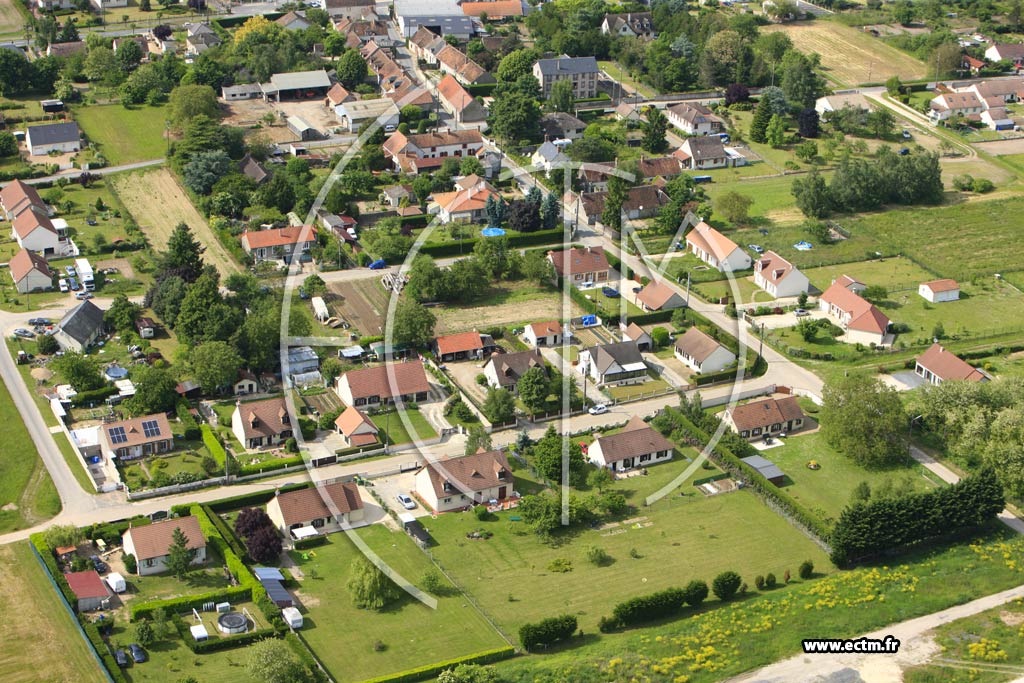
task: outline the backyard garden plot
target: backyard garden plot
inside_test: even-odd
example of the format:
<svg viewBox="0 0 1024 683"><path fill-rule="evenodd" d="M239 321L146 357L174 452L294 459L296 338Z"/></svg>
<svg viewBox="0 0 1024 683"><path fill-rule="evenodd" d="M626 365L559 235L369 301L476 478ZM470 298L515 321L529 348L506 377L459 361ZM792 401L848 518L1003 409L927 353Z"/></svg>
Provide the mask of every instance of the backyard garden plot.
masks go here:
<svg viewBox="0 0 1024 683"><path fill-rule="evenodd" d="M78 106L73 108L73 115L88 141L95 145L112 166L163 158L166 154L167 143L165 123L168 116L164 107L139 106L128 108L120 104Z"/></svg>
<svg viewBox="0 0 1024 683"><path fill-rule="evenodd" d="M796 48L806 53L816 53L820 55L824 74L836 84L850 86L871 82L883 82L892 76L898 76L905 81L923 77L928 69L924 63L870 35L854 28L828 21L816 20L811 22L799 22L765 26L762 30L766 32L783 31L793 42Z"/></svg>
<svg viewBox="0 0 1024 683"><path fill-rule="evenodd" d="M343 533L330 535L328 544L309 551L291 553L297 567L294 575L302 575L296 594L304 609L303 636L334 678L343 683L360 681L506 645L504 640L454 587L439 597L436 611L407 596L379 612L355 608L345 587L353 560L360 556L358 549ZM392 531L380 524L358 530L358 535L392 568L408 580L416 584L433 565L407 534Z"/></svg>
<svg viewBox="0 0 1024 683"><path fill-rule="evenodd" d="M107 680L90 652L88 644L79 633L73 618L67 611L44 569L33 554L27 542L0 546L0 568L6 580L6 589L0 596L0 612L7 616L0 625L0 641L3 651L0 661L0 680L11 683L26 683L40 681L59 683L100 683Z"/></svg>
<svg viewBox="0 0 1024 683"><path fill-rule="evenodd" d="M819 433L793 435L783 440L784 445L766 450L761 454L780 467L786 477L783 490L823 520L835 520L851 501L854 490L861 482L866 482L874 494L880 494L887 490L893 495L930 489L936 486L935 478L916 462L905 467L885 470L867 470L830 447ZM814 460L821 468L813 471L806 466Z"/></svg>
<svg viewBox="0 0 1024 683"><path fill-rule="evenodd" d="M330 307L336 315L346 320L351 326L351 330L356 330L365 336L378 336L383 334L385 317L389 306L388 294L380 284L376 276L364 279L329 283L329 288L333 297ZM336 329L332 334L339 334Z"/></svg>
<svg viewBox="0 0 1024 683"><path fill-rule="evenodd" d="M495 521L481 522L471 513L448 513L425 523L438 545L432 553L507 631L514 631L522 624L565 612L576 614L585 633L595 631L599 617L609 614L614 604L626 598L685 583L696 578L710 581L719 572L732 569L747 577L771 571L780 575L788 568L793 569L806 558L825 571L830 566L824 552L747 490L705 498L688 483L650 508L643 507L644 497L682 472L688 463L679 460L647 468L651 475L623 480L615 484L638 509L630 519L597 529L576 530L547 545L508 513L500 513ZM594 545L603 548L614 560L601 568L587 561L587 550ZM548 568L558 558L571 562L572 570L563 574ZM466 534L482 528L494 533L488 540L467 540ZM698 468L691 479L708 477L709 471Z"/></svg>

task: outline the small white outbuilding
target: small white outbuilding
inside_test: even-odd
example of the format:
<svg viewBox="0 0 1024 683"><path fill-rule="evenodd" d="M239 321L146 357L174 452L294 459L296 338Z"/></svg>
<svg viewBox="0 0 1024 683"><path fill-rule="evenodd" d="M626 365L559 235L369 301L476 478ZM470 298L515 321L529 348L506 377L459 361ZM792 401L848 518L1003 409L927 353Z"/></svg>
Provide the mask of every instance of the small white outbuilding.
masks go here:
<svg viewBox="0 0 1024 683"><path fill-rule="evenodd" d="M294 607L287 607L282 610L282 616L286 624L293 629L300 629L303 625L304 620L302 615L298 609Z"/></svg>

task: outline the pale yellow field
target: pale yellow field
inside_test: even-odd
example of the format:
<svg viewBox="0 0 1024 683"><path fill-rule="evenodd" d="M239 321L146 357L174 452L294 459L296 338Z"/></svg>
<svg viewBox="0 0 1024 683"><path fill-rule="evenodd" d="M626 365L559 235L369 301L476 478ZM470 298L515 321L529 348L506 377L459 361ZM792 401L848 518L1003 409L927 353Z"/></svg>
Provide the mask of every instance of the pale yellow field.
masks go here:
<svg viewBox="0 0 1024 683"><path fill-rule="evenodd" d="M15 33L21 33L27 20L23 13L19 10L18 5L19 0L0 0L0 34Z"/></svg>
<svg viewBox="0 0 1024 683"><path fill-rule="evenodd" d="M895 74L905 81L926 76L926 67L924 63L868 34L853 28L828 21L814 21L766 26L760 30L767 32L782 31L790 37L795 47L804 52L820 54L825 74L835 85L848 86L871 82L883 82Z"/></svg>

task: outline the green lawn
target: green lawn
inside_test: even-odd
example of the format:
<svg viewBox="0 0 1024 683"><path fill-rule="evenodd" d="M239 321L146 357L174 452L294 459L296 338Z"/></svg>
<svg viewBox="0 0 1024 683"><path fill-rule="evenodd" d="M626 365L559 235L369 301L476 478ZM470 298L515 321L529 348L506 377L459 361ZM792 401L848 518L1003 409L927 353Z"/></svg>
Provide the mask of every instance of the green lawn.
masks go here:
<svg viewBox="0 0 1024 683"><path fill-rule="evenodd" d="M802 222L803 218L795 208L795 201L791 192L792 184L795 176L778 176L734 183L711 183L702 187L713 202L720 195L726 192L735 192L748 197L753 200L748 213L753 218L773 218L778 215L779 222ZM827 180L832 175L829 171L822 174ZM714 217L719 220L725 219L715 212Z"/></svg>
<svg viewBox="0 0 1024 683"><path fill-rule="evenodd" d="M389 413L371 415L371 419L381 432L382 440L385 434L389 437L387 441L389 445L405 444L414 441L400 414L395 411L389 411ZM437 433L418 409L405 408L401 412L409 421L412 427L416 438L423 440L435 438Z"/></svg>
<svg viewBox="0 0 1024 683"><path fill-rule="evenodd" d="M609 76L613 79L619 82L628 88L635 91L648 98L655 97L658 93L653 88L639 82L630 76L617 62L607 61L599 61L599 67Z"/></svg>
<svg viewBox="0 0 1024 683"><path fill-rule="evenodd" d="M33 443L7 388L3 385L0 389L0 421L7 425L4 432L5 437L0 444L0 532L14 531L36 524L52 517L60 512L61 505L58 493Z"/></svg>
<svg viewBox="0 0 1024 683"><path fill-rule="evenodd" d="M856 231L862 230L875 236L881 244L912 257L940 276L964 280L973 275L990 276L1003 270L1015 270L1021 268L1012 248L1020 242L1020 228L1017 222L1009 219L1024 210L1024 197L1014 197L1001 200L977 201L950 206L893 210L846 221L844 226Z"/></svg>
<svg viewBox="0 0 1024 683"><path fill-rule="evenodd" d="M501 675L511 683L528 683L537 680L570 680L576 683L621 683L643 680L659 683L685 680L689 683L711 683L799 653L801 639L812 633L832 638L851 638L895 622L930 613L1020 584L1024 577L1020 554L1024 549L1024 539L993 522L993 530L972 541L938 549L930 548L901 558L901 565L889 564L843 572L806 582L795 579L790 585L724 606L711 598L703 612L620 634L598 634L584 623L585 637L552 653L519 658L498 665ZM557 614L559 601L552 601L544 615ZM741 569L752 590L752 570ZM674 565L665 563L660 570L671 575ZM601 581L601 587L619 589L616 583ZM643 593L657 587L647 584ZM558 577L571 578L576 571ZM946 677L929 680L946 682Z"/></svg>
<svg viewBox="0 0 1024 683"><path fill-rule="evenodd" d="M880 471L866 470L847 457L837 452L825 443L820 433L791 436L785 440L785 445L767 450L762 454L780 467L788 478L783 490L826 521L837 519L842 510L849 504L854 488L861 482L867 482L874 492L891 487L894 492L927 490L936 485L924 468L915 463L907 467ZM808 469L807 462L816 460L821 467L817 470Z"/></svg>
<svg viewBox="0 0 1024 683"><path fill-rule="evenodd" d="M1017 675L1009 672L1013 669L999 671L1000 666L1019 667L1024 658L1024 640L1021 636L1021 624L1024 620L1024 603L1019 599L976 615L939 626L935 631L944 659L958 660L964 662L976 662L976 668L969 670L944 666L938 662L911 668L903 672L903 680L907 683L999 683L1017 679ZM986 667L990 664L997 665L992 670Z"/></svg>
<svg viewBox="0 0 1024 683"><path fill-rule="evenodd" d="M131 575L125 576L131 600L125 602L137 601L161 600L213 591L230 585L224 574L221 561L217 557L190 571L184 579L179 579L167 573L145 576Z"/></svg>
<svg viewBox="0 0 1024 683"><path fill-rule="evenodd" d="M603 390L613 398L619 401L628 400L643 395L652 395L656 392L662 392L670 388L669 382L659 377L648 380L641 384L632 384L626 385L605 387Z"/></svg>
<svg viewBox="0 0 1024 683"><path fill-rule="evenodd" d="M161 158L166 155L165 122L168 115L165 107L136 106L129 109L119 104L79 106L73 107L73 115L88 140L98 146L100 151L112 165L116 165Z"/></svg>
<svg viewBox="0 0 1024 683"><path fill-rule="evenodd" d="M0 627L0 638L3 654L0 658L0 680L21 683L52 681L74 681L78 683L101 683L108 680L92 655L86 640L80 635L73 618L67 611L46 572L34 555L27 541L0 546L0 570L6 578L7 589L0 596L0 613L20 617L4 619ZM41 647L48 643L53 649L46 656L41 656Z"/></svg>
<svg viewBox="0 0 1024 683"><path fill-rule="evenodd" d="M298 592L305 614L303 635L334 678L340 682L359 681L501 646L506 644L464 597L456 592L438 598L438 607L435 611L408 596L380 611L362 610L353 606L345 586L353 558L359 557L359 550L343 533L330 535L328 544L308 553L292 553L293 559L304 574ZM372 525L356 532L388 565L415 585L433 565L407 534L392 531L381 525ZM373 645L379 642L383 647L378 651ZM317 578L310 578L313 569Z"/></svg>
<svg viewBox="0 0 1024 683"><path fill-rule="evenodd" d="M822 291L826 290L834 280L846 274L870 286L880 286L892 291L897 290L907 290L917 297L917 286L922 282L935 279L930 273L908 259L900 257L880 259L809 268L802 270L813 285Z"/></svg>
<svg viewBox="0 0 1024 683"><path fill-rule="evenodd" d="M73 448L69 439L64 433L52 435L55 441L64 458L65 462L73 474L76 480L83 490L91 494L96 491L93 481L87 472L80 457Z"/></svg>
<svg viewBox="0 0 1024 683"><path fill-rule="evenodd" d="M614 484L638 510L633 517L642 519L605 530L579 529L551 545L543 542L520 523L509 520L514 513L500 513L495 521L481 523L470 513L447 513L424 523L439 544L432 552L476 598L506 631L515 631L521 624L565 612L576 614L585 633L594 634L599 617L609 614L616 601L700 578L709 581L722 570L734 569L748 575L773 571L780 575L809 557L825 572L831 566L820 549L747 490L706 498L689 484L650 507L643 507L644 497L685 470L688 463L679 459L648 468L649 477L636 477ZM598 567L586 560L589 546L600 546L615 560L610 566ZM550 563L558 557L572 561L573 570L565 574L547 570ZM483 526L495 535L487 540L469 541L464 535ZM707 477L711 472L698 468L692 478ZM638 557L631 557L630 549L636 549Z"/></svg>

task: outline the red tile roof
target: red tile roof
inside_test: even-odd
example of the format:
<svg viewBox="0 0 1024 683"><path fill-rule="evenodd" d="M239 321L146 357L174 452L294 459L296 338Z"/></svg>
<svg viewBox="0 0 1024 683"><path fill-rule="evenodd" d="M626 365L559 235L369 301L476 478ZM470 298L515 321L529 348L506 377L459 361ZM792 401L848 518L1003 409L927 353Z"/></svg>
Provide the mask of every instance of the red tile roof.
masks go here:
<svg viewBox="0 0 1024 683"><path fill-rule="evenodd" d="M547 321L545 322L533 323L528 327L532 328L535 337L543 337L555 334L562 334L562 327L558 321Z"/></svg>
<svg viewBox="0 0 1024 683"><path fill-rule="evenodd" d="M48 217L43 213L34 209L23 211L12 221L12 227L14 231L21 239L25 239L33 232L38 229L44 229L56 235L57 231Z"/></svg>
<svg viewBox="0 0 1024 683"><path fill-rule="evenodd" d="M630 458L673 449L673 444L661 434L645 422L640 416L634 415L620 432L606 436L600 436L595 440L595 444L600 443L600 451L606 464L617 462Z"/></svg>
<svg viewBox="0 0 1024 683"><path fill-rule="evenodd" d="M712 255L720 262L728 258L738 247L733 241L706 223L702 221L686 235L686 242L694 244L703 251Z"/></svg>
<svg viewBox="0 0 1024 683"><path fill-rule="evenodd" d="M296 524L305 524L316 520L334 516L330 507L323 498L328 497L335 507L339 515L364 508L356 483L350 482L337 482L332 484L314 486L310 488L296 490L278 494L276 499L281 511L284 524L289 527Z"/></svg>
<svg viewBox="0 0 1024 683"><path fill-rule="evenodd" d="M15 282L19 282L34 269L38 270L45 275L52 278L52 273L48 266L46 259L39 255L26 249L22 249L12 257L9 263L9 268Z"/></svg>
<svg viewBox="0 0 1024 683"><path fill-rule="evenodd" d="M438 84L437 89L439 97L457 111L462 111L475 100L450 73L444 76Z"/></svg>
<svg viewBox="0 0 1024 683"><path fill-rule="evenodd" d="M251 232L247 231L241 236L242 245L249 250L260 248L291 246L303 242L310 242L316 240L317 232L315 226L309 225L293 226Z"/></svg>
<svg viewBox="0 0 1024 683"><path fill-rule="evenodd" d="M187 548L191 550L197 550L205 547L206 543L197 518L193 516L179 517L143 526L132 527L125 532L126 537L131 538L135 551L136 560L142 560L153 559L167 555L175 529L180 529L188 539Z"/></svg>
<svg viewBox="0 0 1024 683"><path fill-rule="evenodd" d="M88 570L79 572L65 573L64 577L67 581L70 588L79 599L98 598L106 598L110 594L105 584L99 575L95 570Z"/></svg>
<svg viewBox="0 0 1024 683"><path fill-rule="evenodd" d="M21 209L25 208L29 205L33 205L45 212L47 206L34 187L16 179L5 186L0 192L0 205L2 205L5 211L11 212L17 209Z"/></svg>
<svg viewBox="0 0 1024 683"><path fill-rule="evenodd" d="M240 412L243 428L243 433L246 439L257 437L265 437L276 436L286 431L293 430L284 397L278 397L269 399L236 404L236 411Z"/></svg>
<svg viewBox="0 0 1024 683"><path fill-rule="evenodd" d="M833 306L846 313L849 317L848 328L854 330L884 334L888 328L890 320L872 304L857 294L848 289L842 282L837 281L821 296L821 300Z"/></svg>
<svg viewBox="0 0 1024 683"><path fill-rule="evenodd" d="M959 286L956 280L950 279L940 279L923 283L922 286L928 287L934 293L959 290Z"/></svg>
<svg viewBox="0 0 1024 683"><path fill-rule="evenodd" d="M674 296L678 296L678 293L664 282L656 282L652 280L650 283L637 293L636 298L648 308L655 311L661 309Z"/></svg>
<svg viewBox="0 0 1024 683"><path fill-rule="evenodd" d="M781 399L769 398L754 402L736 406L728 412L733 423L739 431L749 431L756 428L803 418L804 414L799 405L797 397L789 396Z"/></svg>
<svg viewBox="0 0 1024 683"><path fill-rule="evenodd" d="M608 271L610 267L606 256L602 247L575 247L561 251L548 251L548 256L558 274L562 277L579 273L587 273Z"/></svg>
<svg viewBox="0 0 1024 683"><path fill-rule="evenodd" d="M475 331L460 333L436 338L436 344L439 355L445 355L483 350L483 344L480 333Z"/></svg>
<svg viewBox="0 0 1024 683"><path fill-rule="evenodd" d="M776 284L783 280L796 269L792 264L773 251L767 251L754 264L754 268L755 272L760 272L762 277L767 281L771 283Z"/></svg>
<svg viewBox="0 0 1024 683"><path fill-rule="evenodd" d="M712 337L696 327L691 327L686 333L677 338L674 346L675 350L694 359L697 363L701 363L719 348L726 348Z"/></svg>
<svg viewBox="0 0 1024 683"><path fill-rule="evenodd" d="M372 428L374 435L379 431L376 425L361 411L357 407L349 407L336 418L335 424L341 433L347 437L351 438L354 432L362 426L367 425Z"/></svg>
<svg viewBox="0 0 1024 683"><path fill-rule="evenodd" d="M509 493L514 482L505 454L499 451L489 451L427 463L422 469L427 469L432 488L439 499L457 493L473 493L504 485L510 486ZM449 486L446 491L445 484Z"/></svg>
<svg viewBox="0 0 1024 683"><path fill-rule="evenodd" d="M464 2L460 5L465 15L469 16L478 17L482 14L486 14L489 19L498 19L506 17L516 17L523 16L523 9L521 0L491 0L480 2Z"/></svg>
<svg viewBox="0 0 1024 683"><path fill-rule="evenodd" d="M342 376L348 384L353 399L373 397L392 398L396 396L428 392L430 388L421 360L392 363L350 371Z"/></svg>
<svg viewBox="0 0 1024 683"><path fill-rule="evenodd" d="M976 382L987 379L983 373L970 365L951 352L946 350L939 343L934 343L928 350L917 359L917 363L944 381L949 380L962 380Z"/></svg>

